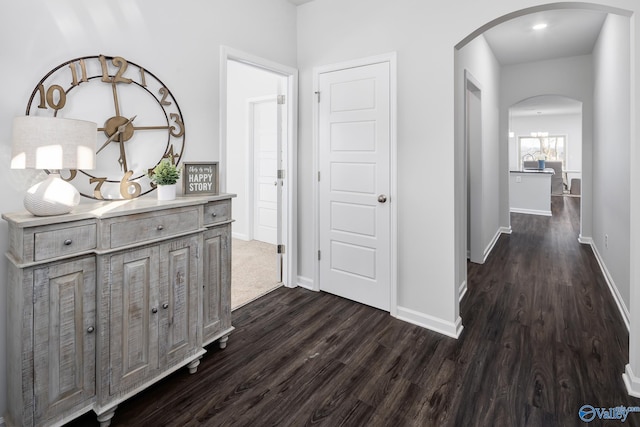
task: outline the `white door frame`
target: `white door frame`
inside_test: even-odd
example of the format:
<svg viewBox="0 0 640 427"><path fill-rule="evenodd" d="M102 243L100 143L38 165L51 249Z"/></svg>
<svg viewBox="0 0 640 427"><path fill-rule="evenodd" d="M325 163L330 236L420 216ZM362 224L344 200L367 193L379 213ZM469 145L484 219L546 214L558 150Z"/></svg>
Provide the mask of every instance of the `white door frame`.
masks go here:
<svg viewBox="0 0 640 427"><path fill-rule="evenodd" d="M319 249L320 234L319 217L319 183L317 178L319 169L319 110L317 97L319 89L319 80L320 74L379 63L388 62L390 71L390 191L390 242L390 300L390 315L397 317L398 254L398 207L399 203L397 181L397 56L395 52L384 54L313 68L313 89L315 94L313 106L313 226L315 231L313 237L314 255ZM314 259L314 276L311 290L320 291L320 267L317 255Z"/></svg>
<svg viewBox="0 0 640 427"><path fill-rule="evenodd" d="M227 166L226 161L227 145L227 64L229 60L240 62L284 76L287 82L283 89L286 100L287 128L287 141L283 140L283 161L285 173L281 182L283 195L281 208L282 220L282 241L286 247L283 256L282 281L285 287L297 287L297 206L295 202L295 196L297 192L297 135L298 113L298 70L227 46L220 46L220 94L219 98L220 118L219 184L221 192L227 192Z"/></svg>

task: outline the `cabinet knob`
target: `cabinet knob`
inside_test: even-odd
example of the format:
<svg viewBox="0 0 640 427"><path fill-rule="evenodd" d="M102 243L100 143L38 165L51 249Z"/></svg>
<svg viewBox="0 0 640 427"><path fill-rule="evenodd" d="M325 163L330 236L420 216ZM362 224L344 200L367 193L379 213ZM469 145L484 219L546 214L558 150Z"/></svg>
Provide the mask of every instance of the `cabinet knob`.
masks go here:
<svg viewBox="0 0 640 427"><path fill-rule="evenodd" d="M89 326L87 329L88 334L89 333L93 333L95 329L93 326Z"/></svg>
<svg viewBox="0 0 640 427"><path fill-rule="evenodd" d="M168 303L164 303L162 306L163 309L167 309L169 307Z"/></svg>
<svg viewBox="0 0 640 427"><path fill-rule="evenodd" d="M211 216L212 214L212 217L216 217L217 215L217 213L216 212L212 212Z"/></svg>
<svg viewBox="0 0 640 427"><path fill-rule="evenodd" d="M162 225L158 225L157 228L158 231L162 231L164 228L164 226Z"/></svg>
<svg viewBox="0 0 640 427"><path fill-rule="evenodd" d="M153 307L151 311L153 314L157 313L158 311L157 307Z"/></svg>
<svg viewBox="0 0 640 427"><path fill-rule="evenodd" d="M71 239L67 239L63 241L64 245L68 246L72 244L72 240Z"/></svg>

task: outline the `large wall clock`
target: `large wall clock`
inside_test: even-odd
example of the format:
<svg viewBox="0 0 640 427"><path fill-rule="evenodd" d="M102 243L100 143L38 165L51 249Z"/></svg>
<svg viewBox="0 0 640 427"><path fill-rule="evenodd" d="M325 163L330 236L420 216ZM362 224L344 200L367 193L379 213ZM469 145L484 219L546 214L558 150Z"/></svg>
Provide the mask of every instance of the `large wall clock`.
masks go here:
<svg viewBox="0 0 640 427"><path fill-rule="evenodd" d="M179 163L185 144L185 128L182 113L170 90L153 74L144 68L121 57L99 55L76 58L59 65L53 69L42 78L30 96L26 111L26 115L45 115L88 120L98 123L98 135L96 168L92 170L71 170L62 172L62 177L76 186L83 196L95 199L131 199L152 191L156 185L147 178L147 172L152 169L164 158L169 158L175 164Z"/></svg>

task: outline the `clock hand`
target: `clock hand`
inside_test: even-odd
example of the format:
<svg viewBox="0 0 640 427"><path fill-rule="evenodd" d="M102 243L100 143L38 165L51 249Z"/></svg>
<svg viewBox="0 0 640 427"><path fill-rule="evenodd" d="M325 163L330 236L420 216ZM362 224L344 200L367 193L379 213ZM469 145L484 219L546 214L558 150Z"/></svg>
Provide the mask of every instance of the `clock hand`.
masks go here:
<svg viewBox="0 0 640 427"><path fill-rule="evenodd" d="M120 116L119 105L115 78L112 78L112 87L113 95L114 99L115 111L116 116Z"/></svg>
<svg viewBox="0 0 640 427"><path fill-rule="evenodd" d="M126 159L126 155L124 145L123 135L121 133L120 138L120 157L118 161L121 166L123 171L126 173L128 170Z"/></svg>
<svg viewBox="0 0 640 427"><path fill-rule="evenodd" d="M136 130L151 130L168 129L171 127L167 125L163 125L165 126L134 126L133 129Z"/></svg>
<svg viewBox="0 0 640 427"><path fill-rule="evenodd" d="M133 116L133 117L127 120L127 122L119 126L118 127L116 131L110 136L96 152L96 155L112 141L122 133L125 131L127 125L128 125L138 116Z"/></svg>

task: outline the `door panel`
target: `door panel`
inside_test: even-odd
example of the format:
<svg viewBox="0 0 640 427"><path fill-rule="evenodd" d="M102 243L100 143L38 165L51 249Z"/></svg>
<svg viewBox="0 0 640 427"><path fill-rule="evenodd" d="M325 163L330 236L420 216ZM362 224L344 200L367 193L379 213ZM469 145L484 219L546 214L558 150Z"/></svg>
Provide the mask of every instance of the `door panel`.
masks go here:
<svg viewBox="0 0 640 427"><path fill-rule="evenodd" d="M254 239L272 244L277 244L277 222L278 196L277 191L278 145L277 106L275 99L270 101L254 103L254 119L253 130L255 175L254 192Z"/></svg>
<svg viewBox="0 0 640 427"><path fill-rule="evenodd" d="M34 293L36 297L34 305L34 332L36 345L34 349L34 366L35 384L40 384L35 390L35 418L42 420L87 404L95 394L95 334L93 330L95 323L95 259L91 257L79 260L36 269L34 273Z"/></svg>
<svg viewBox="0 0 640 427"><path fill-rule="evenodd" d="M170 366L197 352L197 330L196 325L198 321L198 302L196 286L198 277L197 259L195 253L198 243L196 236L178 240L161 245L161 259L167 261L160 263L160 299L158 305L160 326L159 333L162 338L159 344L161 357L160 364L164 366Z"/></svg>
<svg viewBox="0 0 640 427"><path fill-rule="evenodd" d="M319 110L319 159L320 181L319 187L320 265L320 289L369 305L386 310L390 308L390 85L390 65L386 62L319 74L320 105Z"/></svg>
<svg viewBox="0 0 640 427"><path fill-rule="evenodd" d="M206 345L218 338L223 331L231 327L230 318L230 303L231 299L229 287L222 285L231 280L231 260L229 256L231 252L231 224L214 227L206 231L204 235L203 278L203 340Z"/></svg>
<svg viewBox="0 0 640 427"><path fill-rule="evenodd" d="M158 284L158 246L154 246L114 255L110 257L111 271L111 287L110 361L112 376L109 384L112 395L140 383L151 376L159 368L158 353L158 322L157 318Z"/></svg>

